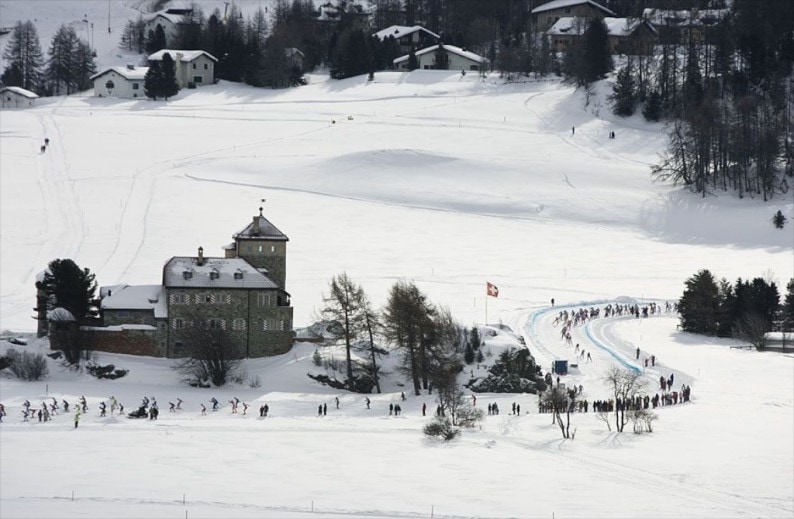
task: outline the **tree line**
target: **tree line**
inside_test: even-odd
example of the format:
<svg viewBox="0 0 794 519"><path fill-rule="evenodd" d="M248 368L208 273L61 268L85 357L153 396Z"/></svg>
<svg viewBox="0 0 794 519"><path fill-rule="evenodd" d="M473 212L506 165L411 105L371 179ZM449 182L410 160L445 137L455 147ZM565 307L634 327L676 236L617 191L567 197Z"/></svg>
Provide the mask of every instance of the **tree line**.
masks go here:
<svg viewBox="0 0 794 519"><path fill-rule="evenodd" d="M739 279L733 284L724 278L717 280L710 271L705 269L699 271L685 282L686 287L678 303L681 330L689 332L720 337L732 337L748 341L759 349L764 349L766 332L776 329L794 331L794 278L788 282L784 299L781 305L779 290L775 283L756 277L752 281Z"/></svg>
<svg viewBox="0 0 794 519"><path fill-rule="evenodd" d="M651 168L654 178L683 186L703 197L721 191L767 200L788 192L794 171L794 148L791 141L791 122L794 105L794 86L791 81L792 63L794 59L794 4L784 0L759 1L735 0L722 19L712 27L704 29L700 38L690 29L687 39L678 28L663 25L659 29L659 39L652 56L628 56L624 65L617 75L611 98L613 110L619 116L631 116L639 107L647 120L667 120L668 147L660 162Z"/></svg>
<svg viewBox="0 0 794 519"><path fill-rule="evenodd" d="M13 27L10 38L2 56L8 63L2 75L2 84L6 86L18 86L41 95L56 95L69 94L91 88L91 76L96 73L94 54L87 42L80 39L72 26L63 24L52 37L48 53L49 58L45 60L35 25L30 21L20 21Z"/></svg>

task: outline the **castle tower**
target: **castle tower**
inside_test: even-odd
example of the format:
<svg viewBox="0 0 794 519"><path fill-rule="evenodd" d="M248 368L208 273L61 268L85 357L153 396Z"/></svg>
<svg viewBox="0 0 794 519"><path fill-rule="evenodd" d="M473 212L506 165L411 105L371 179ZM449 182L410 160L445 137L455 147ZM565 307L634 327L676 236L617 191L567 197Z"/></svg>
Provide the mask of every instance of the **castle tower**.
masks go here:
<svg viewBox="0 0 794 519"><path fill-rule="evenodd" d="M263 207L259 207L259 215L253 217L253 221L241 231L233 236L234 243L226 248L226 258L238 257L244 259L257 268L263 268L267 270L268 277L272 279L282 290L286 291L286 248L288 237L284 234L262 215Z"/></svg>

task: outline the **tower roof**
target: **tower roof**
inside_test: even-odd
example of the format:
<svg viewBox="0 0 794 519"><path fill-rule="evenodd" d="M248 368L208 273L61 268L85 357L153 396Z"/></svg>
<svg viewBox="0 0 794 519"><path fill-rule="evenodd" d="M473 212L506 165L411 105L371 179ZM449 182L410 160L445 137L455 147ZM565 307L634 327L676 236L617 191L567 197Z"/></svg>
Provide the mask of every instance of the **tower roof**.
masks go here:
<svg viewBox="0 0 794 519"><path fill-rule="evenodd" d="M244 229L233 235L234 240L252 240L263 239L275 241L288 241L288 237L283 233L261 214L262 211L260 207L260 214L253 217L253 221L247 225Z"/></svg>

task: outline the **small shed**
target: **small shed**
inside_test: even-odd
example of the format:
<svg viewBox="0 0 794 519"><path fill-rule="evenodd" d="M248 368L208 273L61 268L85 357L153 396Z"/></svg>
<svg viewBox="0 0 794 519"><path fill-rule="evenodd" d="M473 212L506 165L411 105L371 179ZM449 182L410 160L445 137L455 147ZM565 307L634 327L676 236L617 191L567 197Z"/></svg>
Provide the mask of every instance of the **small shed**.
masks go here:
<svg viewBox="0 0 794 519"><path fill-rule="evenodd" d="M26 108L34 106L34 102L39 96L33 92L17 86L8 86L0 88L0 105L3 108Z"/></svg>
<svg viewBox="0 0 794 519"><path fill-rule="evenodd" d="M552 361L552 372L558 375L568 375L568 360L558 360L560 359Z"/></svg>

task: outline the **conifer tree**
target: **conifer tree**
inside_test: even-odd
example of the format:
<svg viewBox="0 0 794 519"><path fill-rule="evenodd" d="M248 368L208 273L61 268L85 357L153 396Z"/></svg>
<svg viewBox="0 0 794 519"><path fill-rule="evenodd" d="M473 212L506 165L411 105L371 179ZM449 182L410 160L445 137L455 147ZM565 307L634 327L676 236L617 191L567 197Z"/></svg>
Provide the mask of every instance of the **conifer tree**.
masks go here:
<svg viewBox="0 0 794 519"><path fill-rule="evenodd" d="M169 52L163 53L162 62L160 68L161 81L160 86L160 94L166 100L179 92L179 86L176 79L176 70L175 63Z"/></svg>
<svg viewBox="0 0 794 519"><path fill-rule="evenodd" d="M4 74L9 73L9 77L16 80L18 84L13 86L20 86L25 89L35 92L40 91L42 79L43 58L38 36L35 26L29 21L19 21L14 27L3 54L3 58L9 64ZM8 71L13 66L14 70Z"/></svg>
<svg viewBox="0 0 794 519"><path fill-rule="evenodd" d="M74 57L75 68L74 69L74 78L75 90L80 91L90 89L92 86L91 76L95 74L97 70L93 53L88 44L82 40L78 40L75 48Z"/></svg>
<svg viewBox="0 0 794 519"><path fill-rule="evenodd" d="M711 272L707 270L701 270L685 282L686 288L679 302L679 308L681 327L684 331L715 336L719 327L717 317L720 308L719 289Z"/></svg>
<svg viewBox="0 0 794 519"><path fill-rule="evenodd" d="M617 74L616 82L613 86L613 93L608 97L612 104L614 114L623 117L627 117L633 115L636 103L636 93L632 62L630 57L625 66Z"/></svg>
<svg viewBox="0 0 794 519"><path fill-rule="evenodd" d="M787 289L782 310L782 320L785 329L789 331L794 331L794 278L791 278L787 285Z"/></svg>
<svg viewBox="0 0 794 519"><path fill-rule="evenodd" d="M63 93L70 94L76 85L75 75L76 63L76 50L78 38L74 29L70 26L63 24L54 35L51 41L51 45L49 51L50 58L47 65L46 76L50 84L52 92L57 95Z"/></svg>
<svg viewBox="0 0 794 519"><path fill-rule="evenodd" d="M167 47L165 32L161 24L158 24L154 30L149 30L146 40L145 47L147 54L152 54Z"/></svg>
<svg viewBox="0 0 794 519"><path fill-rule="evenodd" d="M144 77L144 94L148 97L156 101L158 97L162 97L162 78L161 65L159 61L154 61L150 63L149 68Z"/></svg>
<svg viewBox="0 0 794 519"><path fill-rule="evenodd" d="M651 121L657 121L661 118L662 112L662 101L661 96L657 90L653 90L647 97L643 106L642 113L646 120Z"/></svg>

